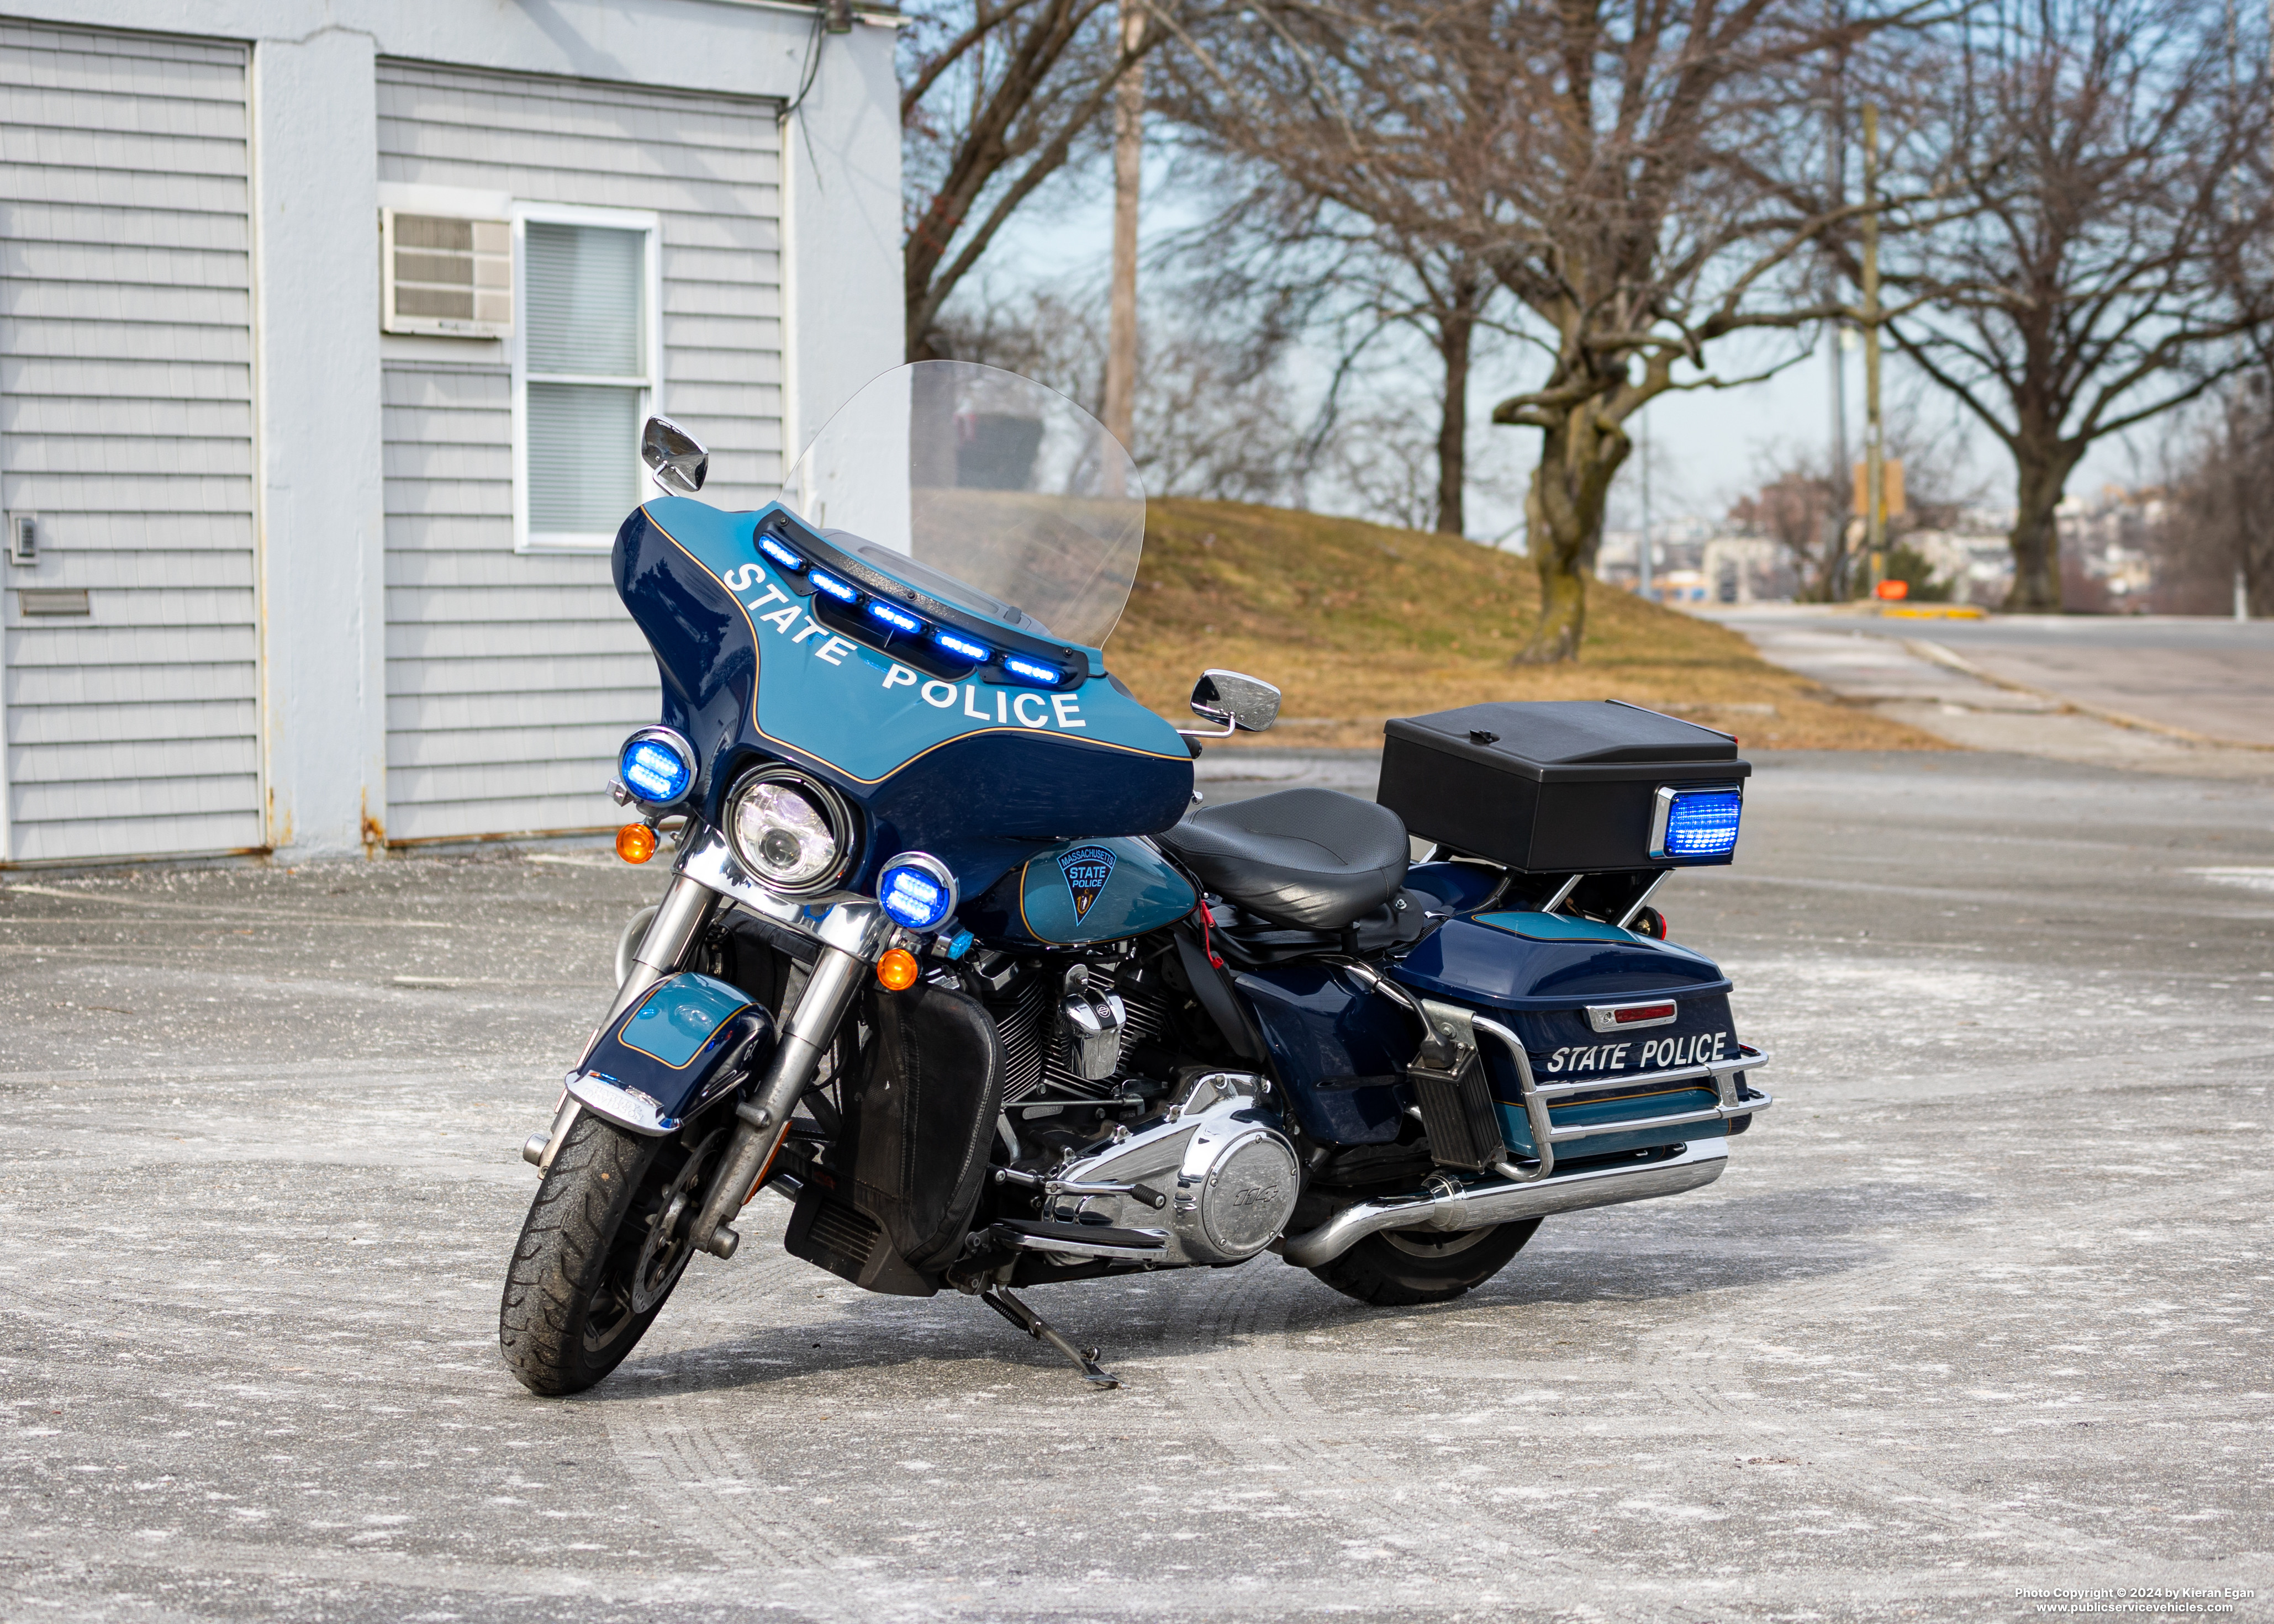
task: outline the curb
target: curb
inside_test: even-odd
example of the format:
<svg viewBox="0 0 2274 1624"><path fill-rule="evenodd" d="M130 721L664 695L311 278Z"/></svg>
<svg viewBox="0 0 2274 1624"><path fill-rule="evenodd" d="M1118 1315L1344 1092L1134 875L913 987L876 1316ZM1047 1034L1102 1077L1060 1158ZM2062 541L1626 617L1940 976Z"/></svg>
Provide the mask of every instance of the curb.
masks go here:
<svg viewBox="0 0 2274 1624"><path fill-rule="evenodd" d="M2127 728L2159 734L2195 745L2274 753L2274 745L2225 738L2165 724L2078 701L2062 694L2005 678L1984 669L1942 644L1924 639L1903 639L1902 647L1914 655L1993 686L2054 702L2065 709Z"/></svg>

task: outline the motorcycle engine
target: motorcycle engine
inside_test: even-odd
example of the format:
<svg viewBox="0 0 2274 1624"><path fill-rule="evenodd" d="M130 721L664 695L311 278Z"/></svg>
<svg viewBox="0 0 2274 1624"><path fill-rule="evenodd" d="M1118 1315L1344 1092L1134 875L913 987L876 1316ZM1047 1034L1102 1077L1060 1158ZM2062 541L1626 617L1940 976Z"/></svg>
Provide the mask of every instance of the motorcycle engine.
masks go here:
<svg viewBox="0 0 2274 1624"><path fill-rule="evenodd" d="M1240 1261L1262 1250L1279 1235L1293 1211L1301 1187L1298 1156L1269 1102L1272 1084L1257 1074L1218 1071L1191 1078L1165 1112L1095 1154L1067 1162L1052 1174L1043 1201L1043 1215L1055 1220L1163 1232L1170 1263L1224 1264Z"/></svg>

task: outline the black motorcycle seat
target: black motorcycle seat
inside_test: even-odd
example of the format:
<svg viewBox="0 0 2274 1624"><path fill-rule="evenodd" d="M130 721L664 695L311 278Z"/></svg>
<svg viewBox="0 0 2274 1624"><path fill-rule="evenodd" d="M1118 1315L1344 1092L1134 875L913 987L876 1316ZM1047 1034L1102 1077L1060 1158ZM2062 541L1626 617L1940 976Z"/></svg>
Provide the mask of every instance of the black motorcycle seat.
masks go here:
<svg viewBox="0 0 2274 1624"><path fill-rule="evenodd" d="M1279 924L1313 929L1339 929L1388 902L1401 891L1411 854L1405 828L1397 814L1377 803L1326 790L1302 787L1193 812L1156 838L1212 891L1239 907Z"/></svg>

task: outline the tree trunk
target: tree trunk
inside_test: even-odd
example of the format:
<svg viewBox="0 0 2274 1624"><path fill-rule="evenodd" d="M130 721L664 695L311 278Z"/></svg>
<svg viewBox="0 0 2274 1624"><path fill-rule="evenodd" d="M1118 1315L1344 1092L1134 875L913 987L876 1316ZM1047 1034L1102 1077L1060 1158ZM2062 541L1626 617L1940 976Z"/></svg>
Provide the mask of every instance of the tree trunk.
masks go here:
<svg viewBox="0 0 2274 1624"><path fill-rule="evenodd" d="M2061 447L2048 454L2025 449L2016 455L2017 515L2009 539L2015 576L2003 607L2008 613L2059 613L2063 601L2056 510L2063 496L2066 480L2080 459L2078 453Z"/></svg>
<svg viewBox="0 0 2274 1624"><path fill-rule="evenodd" d="M1438 475L1434 528L1437 534L1465 535L1465 440L1467 419L1467 397L1476 316L1486 285L1480 277L1455 280L1451 297L1437 323L1437 345L1443 365L1441 427L1437 440Z"/></svg>
<svg viewBox="0 0 2274 1624"><path fill-rule="evenodd" d="M1556 663L1577 659L1585 628L1587 582L1600 546L1608 490L1632 446L1623 430L1601 419L1600 401L1592 397L1562 411L1552 426L1544 428L1541 457L1532 475L1526 499L1528 545L1541 585L1541 613L1530 640L1516 658L1517 664Z"/></svg>

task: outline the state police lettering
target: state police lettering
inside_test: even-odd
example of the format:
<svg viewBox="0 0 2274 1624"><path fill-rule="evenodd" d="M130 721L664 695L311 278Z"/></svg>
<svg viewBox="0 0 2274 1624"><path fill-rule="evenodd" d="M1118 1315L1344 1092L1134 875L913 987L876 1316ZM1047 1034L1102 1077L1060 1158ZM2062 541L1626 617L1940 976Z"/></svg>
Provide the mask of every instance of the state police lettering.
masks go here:
<svg viewBox="0 0 2274 1624"><path fill-rule="evenodd" d="M1016 690L975 682L953 683L925 678L907 665L893 661L883 675L882 687L888 691L902 686L915 689L924 703L937 710L956 710L962 718L983 725L1031 729L1087 730L1077 695ZM765 592L742 603L756 623L769 625L794 646L803 646L809 637L825 639L805 650L831 665L839 665L859 647L820 625L757 564L746 564L719 577L727 589L739 594L764 581Z"/></svg>
<svg viewBox="0 0 2274 1624"><path fill-rule="evenodd" d="M1729 1051L1732 1034L1723 1032L1649 1040L1638 1045L1632 1042L1560 1048L1554 1051L1543 1070L1549 1073L1626 1071L1630 1053L1634 1055L1634 1066L1642 1071L1681 1068L1723 1059Z"/></svg>

